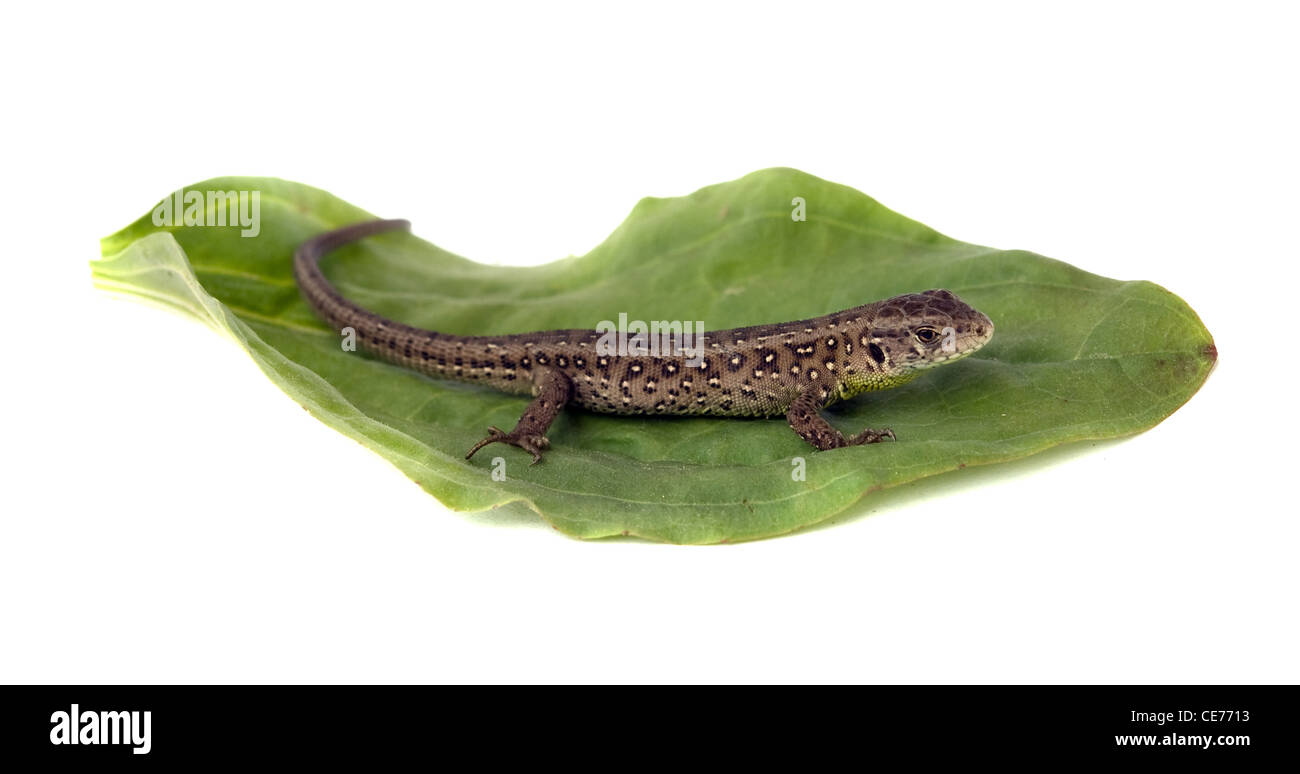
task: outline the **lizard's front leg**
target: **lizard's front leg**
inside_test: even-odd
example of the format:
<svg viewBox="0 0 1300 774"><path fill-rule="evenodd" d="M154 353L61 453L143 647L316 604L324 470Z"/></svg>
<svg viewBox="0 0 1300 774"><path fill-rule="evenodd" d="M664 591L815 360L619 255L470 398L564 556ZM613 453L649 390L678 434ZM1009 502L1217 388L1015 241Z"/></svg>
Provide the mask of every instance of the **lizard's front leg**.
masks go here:
<svg viewBox="0 0 1300 774"><path fill-rule="evenodd" d="M824 402L820 387L809 387L793 402L787 412L787 419L790 426L800 437L820 451L854 445L877 443L886 438L896 440L893 431L888 428L878 431L868 428L857 434L846 439L841 432L824 419L819 412Z"/></svg>
<svg viewBox="0 0 1300 774"><path fill-rule="evenodd" d="M494 426L488 429L489 435L472 447L466 455L467 460L484 446L497 441L516 446L532 454L534 464L541 460L542 451L550 446L545 433L553 421L560 413L572 394L572 385L568 377L555 369L543 368L535 371L533 392L535 396L512 431L507 433Z"/></svg>

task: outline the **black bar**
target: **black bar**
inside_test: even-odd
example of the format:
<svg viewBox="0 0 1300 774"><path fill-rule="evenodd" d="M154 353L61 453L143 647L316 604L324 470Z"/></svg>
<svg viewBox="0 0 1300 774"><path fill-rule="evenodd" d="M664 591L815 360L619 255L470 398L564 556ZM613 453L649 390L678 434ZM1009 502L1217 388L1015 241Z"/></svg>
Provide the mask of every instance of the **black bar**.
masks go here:
<svg viewBox="0 0 1300 774"><path fill-rule="evenodd" d="M4 688L0 726L0 754L49 763L149 765L152 760L180 763L395 761L462 750L499 755L577 745L592 753L601 745L667 761L683 744L705 742L721 750L774 762L778 756L806 756L803 770L832 751L878 759L881 754L901 754L916 762L991 760L1010 762L1234 762L1249 757L1294 757L1298 719L1295 687L1046 687L914 686L805 688L741 687L714 689L663 686L637 689L266 686L29 686ZM86 739L127 720L124 715L103 716L101 712L131 713L139 732L149 712L148 753L133 752L143 743L68 744L73 704Z"/></svg>

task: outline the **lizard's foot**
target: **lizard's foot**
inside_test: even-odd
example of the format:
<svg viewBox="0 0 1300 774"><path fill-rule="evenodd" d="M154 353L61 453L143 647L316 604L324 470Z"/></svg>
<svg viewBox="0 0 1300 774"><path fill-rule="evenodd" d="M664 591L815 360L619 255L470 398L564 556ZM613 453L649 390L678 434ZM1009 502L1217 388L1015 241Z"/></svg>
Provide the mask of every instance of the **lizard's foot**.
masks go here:
<svg viewBox="0 0 1300 774"><path fill-rule="evenodd" d="M466 459L470 458L480 449L489 444L497 442L513 445L530 453L533 458L531 464L535 464L541 460L542 456L541 452L550 446L549 441L545 436L534 433L521 433L517 430L507 433L492 425L488 430L488 436L479 442L467 452Z"/></svg>
<svg viewBox="0 0 1300 774"><path fill-rule="evenodd" d="M860 433L846 439L848 445L860 445L877 443L882 441L886 438L896 441L896 437L892 429L888 428L877 431L870 428L866 428Z"/></svg>

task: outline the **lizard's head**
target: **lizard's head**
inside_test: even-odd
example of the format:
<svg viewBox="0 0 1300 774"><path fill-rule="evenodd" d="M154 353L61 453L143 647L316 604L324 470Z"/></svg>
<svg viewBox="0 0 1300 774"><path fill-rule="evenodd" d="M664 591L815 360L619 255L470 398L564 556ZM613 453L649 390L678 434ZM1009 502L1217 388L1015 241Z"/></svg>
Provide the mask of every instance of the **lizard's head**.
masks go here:
<svg viewBox="0 0 1300 774"><path fill-rule="evenodd" d="M873 320L863 338L867 339L860 350L864 358L870 358L866 372L885 373L891 384L910 378L922 369L961 358L979 349L991 339L994 329L992 321L984 314L963 302L951 292L939 289L898 296L878 303Z"/></svg>

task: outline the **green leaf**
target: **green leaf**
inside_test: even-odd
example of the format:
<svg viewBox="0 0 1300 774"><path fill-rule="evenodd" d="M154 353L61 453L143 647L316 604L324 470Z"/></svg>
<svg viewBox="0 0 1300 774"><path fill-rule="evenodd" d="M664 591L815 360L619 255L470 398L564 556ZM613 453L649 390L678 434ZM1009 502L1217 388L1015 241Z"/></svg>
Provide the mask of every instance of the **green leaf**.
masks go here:
<svg viewBox="0 0 1300 774"><path fill-rule="evenodd" d="M1184 301L1151 282L1117 282L1029 252L995 250L955 241L884 207L860 192L791 169L769 169L680 198L642 200L607 240L588 254L533 268L484 267L407 234L387 234L339 249L322 266L344 294L374 311L410 324L456 334L508 333L557 328L592 328L599 320L703 320L710 330L812 317L906 292L947 287L995 320L996 334L988 346L967 359L929 371L906 386L833 405L827 416L845 432L887 425L897 432L898 442L815 453L779 419L638 418L567 411L548 432L553 445L542 464L530 467L525 452L505 447L467 462L463 456L488 425L513 426L526 400L458 383L435 381L341 348L339 336L318 321L300 298L290 270L293 248L312 235L373 216L318 189L271 178L221 178L191 186L191 190L259 190L261 233L242 239L237 226L156 227L148 215L102 242L103 259L91 263L96 284L180 309L233 336L279 386L326 423L380 453L450 508L474 511L521 500L564 533L582 537L628 534L681 543L736 541L777 535L827 519L874 491L964 467L1014 460L1066 442L1126 436L1152 427L1189 399L1207 377L1217 357L1211 336ZM506 481L493 481L491 456L506 459ZM791 219L793 197L806 200L806 222ZM806 458L806 481L792 476L794 458Z"/></svg>

